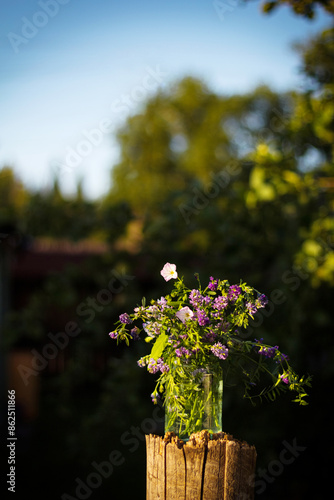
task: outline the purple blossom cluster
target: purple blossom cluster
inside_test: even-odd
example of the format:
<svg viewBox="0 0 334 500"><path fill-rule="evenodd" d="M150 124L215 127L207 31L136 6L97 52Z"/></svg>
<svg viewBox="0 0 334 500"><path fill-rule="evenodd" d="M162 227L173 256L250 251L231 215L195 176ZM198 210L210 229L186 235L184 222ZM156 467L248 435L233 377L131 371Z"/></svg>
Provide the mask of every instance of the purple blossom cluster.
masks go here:
<svg viewBox="0 0 334 500"><path fill-rule="evenodd" d="M161 332L161 324L158 322L145 322L147 323L143 323L143 328L149 337L157 337Z"/></svg>
<svg viewBox="0 0 334 500"><path fill-rule="evenodd" d="M204 296L196 289L194 289L190 292L189 297L189 301L192 306L196 309L197 309L206 305L210 304L211 300L212 299L208 296Z"/></svg>
<svg viewBox="0 0 334 500"><path fill-rule="evenodd" d="M223 345L219 342L218 342L212 346L211 349L212 353L217 357L220 359L225 360L228 356L228 348L224 345Z"/></svg>
<svg viewBox="0 0 334 500"><path fill-rule="evenodd" d="M138 366L141 367L145 367L147 363L145 358L143 357L141 358L137 361Z"/></svg>
<svg viewBox="0 0 334 500"><path fill-rule="evenodd" d="M109 337L113 339L117 339L119 333L116 329L116 331L113 331L109 333Z"/></svg>
<svg viewBox="0 0 334 500"><path fill-rule="evenodd" d="M233 303L236 302L236 301L240 294L242 290L241 290L240 286L236 285L233 285L229 287L228 295L228 299Z"/></svg>
<svg viewBox="0 0 334 500"><path fill-rule="evenodd" d="M202 326L207 326L210 322L210 320L206 313L203 309L199 309L196 311L196 315L199 325Z"/></svg>
<svg viewBox="0 0 334 500"><path fill-rule="evenodd" d="M132 323L132 319L130 317L128 313L124 313L119 316L119 318L120 322L124 324L130 324Z"/></svg>
<svg viewBox="0 0 334 500"><path fill-rule="evenodd" d="M189 301L191 305L195 308L201 307L203 303L204 298L201 293L196 289L194 289L190 292L189 297Z"/></svg>
<svg viewBox="0 0 334 500"><path fill-rule="evenodd" d="M218 286L218 280L215 280L211 275L210 280L210 281L208 285L209 290L214 291L216 291Z"/></svg>
<svg viewBox="0 0 334 500"><path fill-rule="evenodd" d="M169 371L169 367L168 364L165 363L162 358L159 358L157 361L157 366L158 366L161 373L167 373Z"/></svg>
<svg viewBox="0 0 334 500"><path fill-rule="evenodd" d="M181 358L183 355L187 357L190 357L192 355L192 351L189 350L182 346L182 347L175 349L175 353L177 357Z"/></svg>
<svg viewBox="0 0 334 500"><path fill-rule="evenodd" d="M255 304L257 308L263 308L267 305L268 301L268 298L263 294L261 294L256 300Z"/></svg>
<svg viewBox="0 0 334 500"><path fill-rule="evenodd" d="M138 366L143 367L147 366L147 370L152 374L156 374L159 370L161 373L165 373L169 371L169 366L165 363L164 362L162 358L158 358L157 362L153 357L148 359L144 357L137 361Z"/></svg>
<svg viewBox="0 0 334 500"><path fill-rule="evenodd" d="M157 300L157 304L160 306L160 310L163 311L167 308L168 308L167 303L167 301L165 297L161 297L161 298Z"/></svg>
<svg viewBox="0 0 334 500"><path fill-rule="evenodd" d="M159 307L155 304L145 308L145 312L146 316L150 318L154 318L158 319L160 317L161 311Z"/></svg>
<svg viewBox="0 0 334 500"><path fill-rule="evenodd" d="M131 329L130 334L133 340L139 340L140 336L139 335L140 331L138 327L136 325L135 327Z"/></svg>
<svg viewBox="0 0 334 500"><path fill-rule="evenodd" d="M249 313L251 314L255 314L257 311L257 307L254 303L248 302L246 303L246 307Z"/></svg>
<svg viewBox="0 0 334 500"><path fill-rule="evenodd" d="M221 311L225 309L227 307L228 303L228 297L226 296L219 296L215 298L213 302L213 308L217 310L217 311Z"/></svg>
<svg viewBox="0 0 334 500"><path fill-rule="evenodd" d="M275 356L276 352L279 348L279 346L275 345L277 346L269 347L261 346L258 352L258 353L262 355L267 358L272 358Z"/></svg>
<svg viewBox="0 0 334 500"><path fill-rule="evenodd" d="M154 374L158 372L159 371L159 367L157 362L154 358L150 358L147 365L148 372Z"/></svg>

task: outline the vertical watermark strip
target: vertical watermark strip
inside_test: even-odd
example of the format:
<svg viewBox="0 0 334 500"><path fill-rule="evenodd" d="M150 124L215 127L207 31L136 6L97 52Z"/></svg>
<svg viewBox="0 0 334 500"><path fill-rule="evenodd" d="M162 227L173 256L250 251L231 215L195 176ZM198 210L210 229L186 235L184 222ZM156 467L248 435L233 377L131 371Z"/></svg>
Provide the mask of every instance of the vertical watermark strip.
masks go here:
<svg viewBox="0 0 334 500"><path fill-rule="evenodd" d="M16 406L15 395L15 390L8 390L8 401L7 405L8 427L7 446L8 452L8 458L7 462L9 467L8 472L6 477L7 479L8 491L15 493L16 481L16 472L15 468L16 458L16 442L17 438L15 435L16 426L15 425Z"/></svg>

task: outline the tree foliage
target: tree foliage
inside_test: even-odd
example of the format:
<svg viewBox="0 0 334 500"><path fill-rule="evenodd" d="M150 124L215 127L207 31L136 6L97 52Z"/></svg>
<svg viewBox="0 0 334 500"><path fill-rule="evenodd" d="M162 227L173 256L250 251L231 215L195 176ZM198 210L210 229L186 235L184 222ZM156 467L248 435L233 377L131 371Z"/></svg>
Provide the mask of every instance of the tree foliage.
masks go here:
<svg viewBox="0 0 334 500"><path fill-rule="evenodd" d="M294 14L299 15L305 17L309 19L313 19L316 15L318 9L325 11L325 13L332 15L334 14L334 4L333 0L268 0L270 1L265 1L262 5L263 12L267 13L271 13L275 9L282 6L289 6L294 13Z"/></svg>

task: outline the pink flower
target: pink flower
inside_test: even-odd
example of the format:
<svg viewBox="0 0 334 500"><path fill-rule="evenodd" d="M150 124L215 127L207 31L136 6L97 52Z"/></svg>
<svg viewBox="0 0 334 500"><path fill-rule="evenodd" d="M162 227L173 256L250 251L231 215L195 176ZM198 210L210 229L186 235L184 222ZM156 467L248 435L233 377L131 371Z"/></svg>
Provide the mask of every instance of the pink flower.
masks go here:
<svg viewBox="0 0 334 500"><path fill-rule="evenodd" d="M166 281L169 281L171 279L175 279L179 276L178 275L176 271L176 265L174 264L166 263L160 273Z"/></svg>
<svg viewBox="0 0 334 500"><path fill-rule="evenodd" d="M180 309L180 310L176 312L176 316L184 323L188 320L190 320L194 315L193 311L187 306Z"/></svg>

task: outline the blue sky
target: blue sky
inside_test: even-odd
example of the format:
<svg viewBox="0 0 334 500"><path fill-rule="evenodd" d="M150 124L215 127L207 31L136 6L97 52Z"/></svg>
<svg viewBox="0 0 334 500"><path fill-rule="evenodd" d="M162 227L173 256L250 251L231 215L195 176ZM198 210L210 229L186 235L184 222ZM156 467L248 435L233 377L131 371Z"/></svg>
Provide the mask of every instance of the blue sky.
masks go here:
<svg viewBox="0 0 334 500"><path fill-rule="evenodd" d="M302 82L298 72L299 56L290 49L293 41L302 41L327 26L330 18L321 13L311 22L294 15L286 7L269 16L261 14L259 1L251 2L245 5L239 0L168 0L115 1L89 0L2 0L0 58L2 73L0 84L0 168L9 164L29 188L44 189L50 185L54 176L58 174L64 193L71 193L75 188L77 181L82 178L85 192L89 197L97 198L106 192L110 184L110 170L117 161L118 149L114 136L116 130L129 114L135 113L146 99L160 88L167 89L176 80L187 75L199 76L217 93L247 92L262 82L277 90L296 89Z"/></svg>

